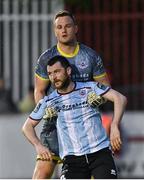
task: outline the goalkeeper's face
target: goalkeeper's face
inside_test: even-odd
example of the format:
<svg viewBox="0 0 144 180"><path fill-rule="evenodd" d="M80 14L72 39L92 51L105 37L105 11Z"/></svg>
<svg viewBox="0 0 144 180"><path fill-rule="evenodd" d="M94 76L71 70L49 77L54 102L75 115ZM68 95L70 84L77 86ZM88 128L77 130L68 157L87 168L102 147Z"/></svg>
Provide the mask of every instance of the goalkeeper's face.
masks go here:
<svg viewBox="0 0 144 180"><path fill-rule="evenodd" d="M69 67L65 69L60 63L61 62L58 62L54 64L55 65L49 66L47 67L47 71L48 71L49 78L54 87L59 90L63 90L67 89L71 81L70 74L71 76L71 68Z"/></svg>

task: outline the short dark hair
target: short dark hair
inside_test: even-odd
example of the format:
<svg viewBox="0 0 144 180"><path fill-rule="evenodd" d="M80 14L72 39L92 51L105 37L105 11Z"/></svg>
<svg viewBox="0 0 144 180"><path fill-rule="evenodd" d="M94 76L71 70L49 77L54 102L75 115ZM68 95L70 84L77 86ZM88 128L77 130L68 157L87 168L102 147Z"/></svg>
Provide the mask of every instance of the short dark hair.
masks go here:
<svg viewBox="0 0 144 180"><path fill-rule="evenodd" d="M49 60L47 64L47 66L51 66L58 62L60 62L63 68L64 66L65 70L67 67L71 67L71 66L68 60L66 60L68 59L63 56L58 55L56 56L55 56L50 59Z"/></svg>
<svg viewBox="0 0 144 180"><path fill-rule="evenodd" d="M75 25L76 23L77 25L76 20L73 14L70 12L66 10L62 10L60 11L55 15L54 20L55 20L59 17L69 16L73 21Z"/></svg>

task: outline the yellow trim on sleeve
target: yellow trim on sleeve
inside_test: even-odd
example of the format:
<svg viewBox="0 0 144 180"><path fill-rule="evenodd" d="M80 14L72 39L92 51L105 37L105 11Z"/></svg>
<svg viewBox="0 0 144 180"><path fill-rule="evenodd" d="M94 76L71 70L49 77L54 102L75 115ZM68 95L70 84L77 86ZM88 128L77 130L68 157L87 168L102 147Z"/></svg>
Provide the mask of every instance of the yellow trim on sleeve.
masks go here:
<svg viewBox="0 0 144 180"><path fill-rule="evenodd" d="M35 76L42 80L47 81L49 81L49 79L43 78L39 76L39 75L35 73Z"/></svg>
<svg viewBox="0 0 144 180"><path fill-rule="evenodd" d="M105 73L101 74L102 75L94 76L93 78L94 80L97 79L101 78L107 75L106 71Z"/></svg>
<svg viewBox="0 0 144 180"><path fill-rule="evenodd" d="M78 54L79 50L80 46L79 48L79 43L77 43L76 47L73 53L70 54L66 54L66 53L62 51L58 45L57 46L58 51L62 56L70 58L76 56Z"/></svg>

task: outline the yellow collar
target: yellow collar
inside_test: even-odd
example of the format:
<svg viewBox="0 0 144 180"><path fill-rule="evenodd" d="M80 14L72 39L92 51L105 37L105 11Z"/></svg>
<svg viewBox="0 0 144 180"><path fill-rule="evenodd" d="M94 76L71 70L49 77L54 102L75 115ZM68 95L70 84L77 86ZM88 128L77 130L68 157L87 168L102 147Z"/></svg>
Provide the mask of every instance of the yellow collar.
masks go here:
<svg viewBox="0 0 144 180"><path fill-rule="evenodd" d="M57 48L59 52L62 56L70 58L71 57L73 57L77 55L79 51L79 43L77 43L76 47L73 53L69 54L67 54L60 49L58 45L57 44Z"/></svg>

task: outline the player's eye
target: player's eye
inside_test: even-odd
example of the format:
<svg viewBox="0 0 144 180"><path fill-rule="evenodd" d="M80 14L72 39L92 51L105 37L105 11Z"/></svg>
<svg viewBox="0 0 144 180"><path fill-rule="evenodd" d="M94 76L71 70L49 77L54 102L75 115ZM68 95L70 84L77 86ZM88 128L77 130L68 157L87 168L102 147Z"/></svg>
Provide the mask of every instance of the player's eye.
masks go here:
<svg viewBox="0 0 144 180"><path fill-rule="evenodd" d="M67 24L66 26L67 28L71 28L72 26L72 24Z"/></svg>
<svg viewBox="0 0 144 180"><path fill-rule="evenodd" d="M51 74L51 72L48 72L49 77Z"/></svg>
<svg viewBox="0 0 144 180"><path fill-rule="evenodd" d="M58 70L55 70L54 73L56 74L60 72L59 68Z"/></svg>
<svg viewBox="0 0 144 180"><path fill-rule="evenodd" d="M59 25L58 24L57 29L62 29L62 27L63 26Z"/></svg>

